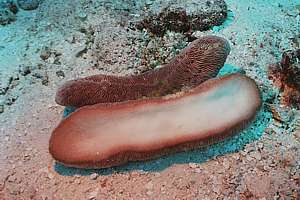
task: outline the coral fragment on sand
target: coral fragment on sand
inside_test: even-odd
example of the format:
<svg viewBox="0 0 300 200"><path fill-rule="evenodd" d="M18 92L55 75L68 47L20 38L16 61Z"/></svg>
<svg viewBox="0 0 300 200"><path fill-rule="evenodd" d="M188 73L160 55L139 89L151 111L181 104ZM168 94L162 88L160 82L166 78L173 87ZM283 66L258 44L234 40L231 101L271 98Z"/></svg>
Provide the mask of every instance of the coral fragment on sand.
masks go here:
<svg viewBox="0 0 300 200"><path fill-rule="evenodd" d="M159 9L155 3L147 10L147 16L143 20L136 23L137 29L146 29L152 33L158 36L163 36L167 30L172 31L186 33L197 30L198 31L205 31L214 26L221 25L225 20L227 16L227 6L224 0L216 0L212 1L200 0L184 0L186 1L176 0L168 1L165 0L158 3L163 5Z"/></svg>
<svg viewBox="0 0 300 200"><path fill-rule="evenodd" d="M254 81L246 76L238 74L233 74L209 80L191 90L163 97L136 100L110 104L99 104L83 107L73 113L62 121L53 132L50 140L49 151L56 160L68 166L84 168L104 168L123 164L132 161L153 159L171 153L193 149L209 145L237 132L254 119L257 112L261 105L261 101L259 91Z"/></svg>
<svg viewBox="0 0 300 200"><path fill-rule="evenodd" d="M282 91L282 97L281 101L283 105L289 106L296 107L294 108L300 109L300 49L293 51L287 51L283 53L282 58L280 63L273 64L269 66L269 70L268 71L269 75L269 79L271 79L276 86Z"/></svg>
<svg viewBox="0 0 300 200"><path fill-rule="evenodd" d="M137 99L145 97L155 97L173 93L179 91L185 87L194 87L211 78L215 77L218 73L221 67L223 66L230 51L229 43L225 39L215 36L206 36L194 41L178 55L170 61L170 63L165 65L161 68L138 75L120 77L122 76L96 75L75 80L68 81L59 88L56 94L56 102L61 105L68 106L78 107L100 103L117 102Z"/></svg>

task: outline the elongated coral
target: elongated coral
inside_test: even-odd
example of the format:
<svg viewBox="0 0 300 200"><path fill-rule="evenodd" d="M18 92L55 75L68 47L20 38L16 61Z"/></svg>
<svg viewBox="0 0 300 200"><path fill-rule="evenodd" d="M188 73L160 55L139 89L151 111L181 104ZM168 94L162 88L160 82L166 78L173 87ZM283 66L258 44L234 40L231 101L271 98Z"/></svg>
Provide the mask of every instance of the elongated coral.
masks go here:
<svg viewBox="0 0 300 200"><path fill-rule="evenodd" d="M244 75L234 74L207 81L193 89L170 96L137 100L108 104L100 104L82 107L63 120L53 132L50 140L49 151L56 160L68 166L91 168L103 168L120 165L130 161L153 159L167 154L202 147L221 140L235 133L252 121L261 105L261 101L259 91L254 81Z"/></svg>
<svg viewBox="0 0 300 200"><path fill-rule="evenodd" d="M142 74L134 76L127 76L123 77L119 76L97 75L75 80L68 81L58 89L56 96L56 102L61 105L78 107L100 103L117 102L128 100L138 99L144 97L155 97L173 93L178 91L184 87L194 87L211 78L216 76L221 67L223 66L230 51L229 43L225 39L214 36L207 36L194 41L170 62L161 68Z"/></svg>

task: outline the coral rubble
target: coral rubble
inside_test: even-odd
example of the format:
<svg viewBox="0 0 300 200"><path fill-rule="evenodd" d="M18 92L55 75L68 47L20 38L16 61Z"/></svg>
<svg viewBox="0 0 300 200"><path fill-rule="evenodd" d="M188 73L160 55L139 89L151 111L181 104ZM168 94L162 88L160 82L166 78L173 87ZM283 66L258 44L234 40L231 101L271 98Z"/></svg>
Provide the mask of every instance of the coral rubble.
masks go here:
<svg viewBox="0 0 300 200"><path fill-rule="evenodd" d="M294 51L290 50L283 53L280 63L276 63L269 66L269 70L268 71L269 75L269 79L271 79L274 83L282 92L282 97L281 101L283 105L289 106L296 107L294 108L300 109L300 49L298 49Z"/></svg>
<svg viewBox="0 0 300 200"><path fill-rule="evenodd" d="M24 10L33 10L37 8L38 8L39 4L40 4L40 0L17 0L18 6Z"/></svg>
<svg viewBox="0 0 300 200"><path fill-rule="evenodd" d="M192 0L182 1L178 0L176 1L164 1L159 9L154 3L146 12L147 14L143 20L137 23L137 28L142 29L144 28L156 35L163 36L167 30L178 32L186 33L195 30L205 31L212 27L217 25L221 25L225 20L227 16L227 7L226 3L222 0L215 0L211 1L201 0Z"/></svg>

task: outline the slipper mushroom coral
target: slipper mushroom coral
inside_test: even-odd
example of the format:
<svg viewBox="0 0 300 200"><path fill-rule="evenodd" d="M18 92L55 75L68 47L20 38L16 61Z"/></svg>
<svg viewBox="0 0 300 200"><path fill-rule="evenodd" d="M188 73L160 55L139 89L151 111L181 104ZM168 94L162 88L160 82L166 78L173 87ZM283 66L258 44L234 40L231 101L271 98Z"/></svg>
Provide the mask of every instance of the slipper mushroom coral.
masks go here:
<svg viewBox="0 0 300 200"><path fill-rule="evenodd" d="M167 64L160 68L138 75L126 76L96 75L84 78L68 81L58 89L55 100L59 105L78 107L100 103L110 103L138 99L144 97L153 97L162 96L180 91L184 87L194 87L211 78L215 77L218 73L221 67L223 66L230 51L229 43L225 39L215 36L206 36L194 41Z"/></svg>
<svg viewBox="0 0 300 200"><path fill-rule="evenodd" d="M190 90L167 96L108 104L98 104L80 108L62 121L53 132L50 139L49 150L55 160L67 166L83 168L104 168L121 165L130 161L149 160L172 153L198 148L217 142L239 131L252 121L261 105L260 93L254 81L246 76L238 74L233 74L209 80Z"/></svg>

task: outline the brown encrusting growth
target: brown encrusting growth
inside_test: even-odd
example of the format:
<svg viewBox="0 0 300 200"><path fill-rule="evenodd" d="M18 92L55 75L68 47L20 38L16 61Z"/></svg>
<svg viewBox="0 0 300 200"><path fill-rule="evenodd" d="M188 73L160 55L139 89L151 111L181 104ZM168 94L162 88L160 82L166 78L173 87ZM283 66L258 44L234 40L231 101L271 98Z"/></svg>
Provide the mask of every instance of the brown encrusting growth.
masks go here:
<svg viewBox="0 0 300 200"><path fill-rule="evenodd" d="M261 101L259 91L254 81L246 76L238 74L234 74L209 80L194 89L169 96L108 104L100 104L82 107L63 120L53 132L49 144L49 151L56 160L68 166L84 168L103 168L120 165L131 161L148 160L172 153L203 147L221 140L239 131L255 118L256 113L261 105Z"/></svg>
<svg viewBox="0 0 300 200"><path fill-rule="evenodd" d="M300 49L297 50L284 52L282 58L281 62L269 66L269 79L271 79L274 83L282 92L282 97L281 101L284 105L289 106L296 107L294 108L300 109Z"/></svg>
<svg viewBox="0 0 300 200"><path fill-rule="evenodd" d="M207 0L184 0L186 1L178 0L164 0L161 7L154 6L150 6L147 10L145 14L144 19L136 23L136 27L140 30L146 29L153 34L162 37L168 30L177 32L186 33L197 31L206 31L215 26L219 26L226 20L228 11L226 2L223 0L205 1ZM189 5L193 5L192 7Z"/></svg>
<svg viewBox="0 0 300 200"><path fill-rule="evenodd" d="M139 75L122 77L120 76L96 75L80 79L68 81L59 88L56 95L56 102L61 105L78 107L100 103L117 102L142 98L143 97L155 97L173 93L178 91L184 87L194 87L207 80L216 76L222 66L223 66L230 51L229 43L225 39L215 36L207 36L194 41L178 55L167 64L161 68L150 71Z"/></svg>

